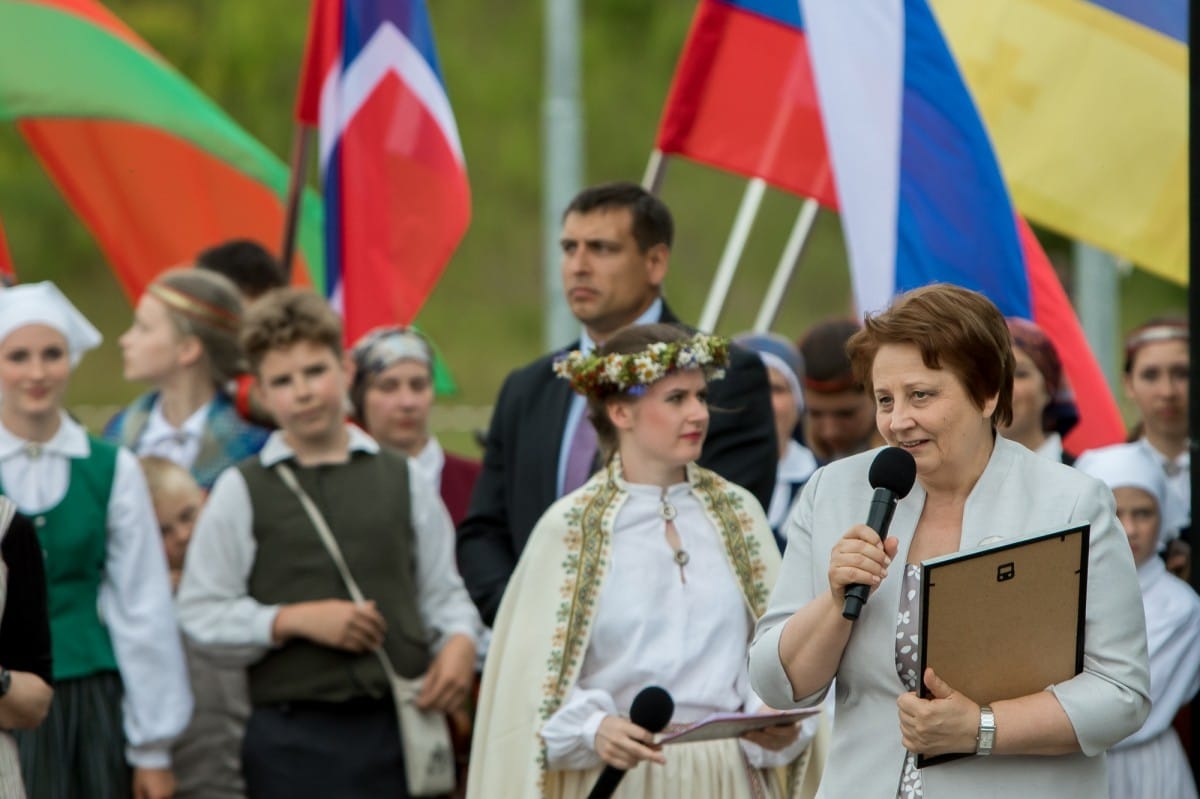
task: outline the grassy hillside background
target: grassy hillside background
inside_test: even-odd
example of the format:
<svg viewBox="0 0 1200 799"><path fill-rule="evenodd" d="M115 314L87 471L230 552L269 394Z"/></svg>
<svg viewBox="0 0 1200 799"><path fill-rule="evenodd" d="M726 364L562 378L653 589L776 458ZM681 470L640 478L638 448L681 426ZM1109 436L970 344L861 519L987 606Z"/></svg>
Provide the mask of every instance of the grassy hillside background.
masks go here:
<svg viewBox="0 0 1200 799"><path fill-rule="evenodd" d="M445 80L457 118L472 185L474 222L418 321L439 343L460 386L461 395L444 401L435 419L449 448L472 454L474 446L464 429L486 422L486 412L507 370L536 356L542 349L540 190L540 132L542 72L542 2L482 3L472 0L429 0ZM273 151L286 159L292 135L291 109L307 23L307 4L298 0L109 1L107 5ZM670 80L695 5L689 0L597 0L583 4L583 95L586 141L586 180L641 179ZM130 307L86 229L75 219L12 127L0 127L0 209L21 280L55 279L106 334L104 348L84 359L68 399L86 421L95 424L141 389L121 382L116 338L129 322ZM670 164L662 194L675 213L678 231L666 292L669 300L685 320L697 318L744 186L742 179L676 160ZM838 219L823 212L776 327L793 338L814 320L850 311L850 291ZM796 197L769 191L719 328L733 334L750 326L800 203ZM1185 310L1184 290L1136 272L1122 278L1122 331L1152 313ZM1068 253L1063 241L1050 235L1044 239L1066 276Z"/></svg>

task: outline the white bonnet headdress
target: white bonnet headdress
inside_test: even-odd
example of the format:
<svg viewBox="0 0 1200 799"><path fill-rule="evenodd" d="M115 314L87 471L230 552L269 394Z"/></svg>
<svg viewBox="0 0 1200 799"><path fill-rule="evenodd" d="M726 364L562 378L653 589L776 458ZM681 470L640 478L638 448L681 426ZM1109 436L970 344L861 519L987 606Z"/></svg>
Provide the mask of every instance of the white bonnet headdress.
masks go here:
<svg viewBox="0 0 1200 799"><path fill-rule="evenodd" d="M71 367L76 366L84 353L99 346L102 341L102 335L53 283L47 281L31 284L23 284L0 290L0 343L14 331L31 324L43 324L60 332L66 339Z"/></svg>

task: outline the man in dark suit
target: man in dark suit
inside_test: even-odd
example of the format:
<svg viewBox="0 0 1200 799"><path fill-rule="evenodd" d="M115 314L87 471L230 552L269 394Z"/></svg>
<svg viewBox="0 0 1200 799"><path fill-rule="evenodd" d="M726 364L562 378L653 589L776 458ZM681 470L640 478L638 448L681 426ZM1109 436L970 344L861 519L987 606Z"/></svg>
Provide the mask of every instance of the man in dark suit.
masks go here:
<svg viewBox="0 0 1200 799"><path fill-rule="evenodd" d="M482 472L475 485L466 517L458 527L458 564L468 589L485 622L491 625L507 582L528 537L541 515L556 499L573 489L567 467L569 450L579 425L589 425L583 400L552 372L552 363L570 349L590 350L623 326L638 323L679 321L661 299L661 287L668 269L673 230L671 214L660 200L634 183L610 183L583 190L571 203L564 214L561 240L563 284L567 302L583 328L580 341L508 374L496 402L486 443ZM709 399L712 411L708 435L699 463L750 490L765 507L773 491L777 453L768 382L760 359L736 347L726 377L710 384Z"/></svg>

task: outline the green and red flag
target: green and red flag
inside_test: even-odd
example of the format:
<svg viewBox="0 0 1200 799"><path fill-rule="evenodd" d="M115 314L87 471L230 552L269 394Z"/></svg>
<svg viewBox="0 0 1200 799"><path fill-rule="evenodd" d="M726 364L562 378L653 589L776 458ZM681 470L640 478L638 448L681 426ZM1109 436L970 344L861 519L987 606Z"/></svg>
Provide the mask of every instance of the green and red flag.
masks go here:
<svg viewBox="0 0 1200 799"><path fill-rule="evenodd" d="M94 235L127 293L134 298L161 270L190 261L198 251L229 238L252 238L273 249L282 241L289 170L286 166L96 0L0 0L0 122L12 121L79 217ZM294 271L296 281L324 287L321 199L307 190L298 222L297 259L303 268Z"/></svg>

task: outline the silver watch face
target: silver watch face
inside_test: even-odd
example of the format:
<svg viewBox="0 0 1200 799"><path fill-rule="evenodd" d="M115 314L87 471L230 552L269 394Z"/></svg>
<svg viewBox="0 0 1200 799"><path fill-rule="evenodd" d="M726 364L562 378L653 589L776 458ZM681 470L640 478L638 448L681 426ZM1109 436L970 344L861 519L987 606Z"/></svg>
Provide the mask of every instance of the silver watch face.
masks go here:
<svg viewBox="0 0 1200 799"><path fill-rule="evenodd" d="M994 744L995 730L995 718L990 708L981 708L980 725L977 735L977 754L984 755L990 754Z"/></svg>

